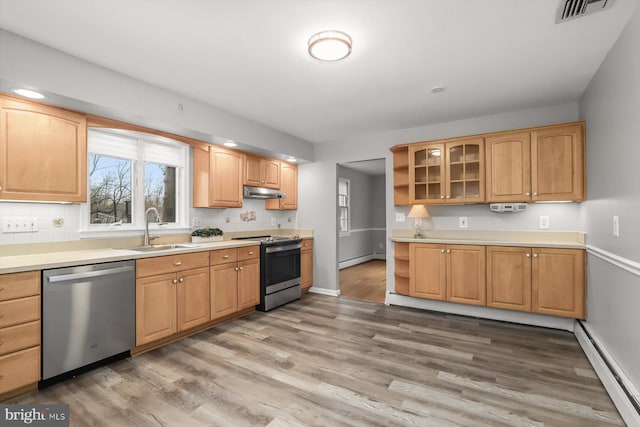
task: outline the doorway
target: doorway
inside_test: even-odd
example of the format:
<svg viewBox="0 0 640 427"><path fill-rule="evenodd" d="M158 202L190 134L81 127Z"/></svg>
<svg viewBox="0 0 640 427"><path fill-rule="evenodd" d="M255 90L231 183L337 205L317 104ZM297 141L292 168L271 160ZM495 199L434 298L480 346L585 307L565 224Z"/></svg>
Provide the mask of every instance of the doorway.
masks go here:
<svg viewBox="0 0 640 427"><path fill-rule="evenodd" d="M370 160L344 163L337 166L337 181L338 179L337 202L339 281L340 294L345 297L384 303L386 293L386 208L385 185L385 159Z"/></svg>

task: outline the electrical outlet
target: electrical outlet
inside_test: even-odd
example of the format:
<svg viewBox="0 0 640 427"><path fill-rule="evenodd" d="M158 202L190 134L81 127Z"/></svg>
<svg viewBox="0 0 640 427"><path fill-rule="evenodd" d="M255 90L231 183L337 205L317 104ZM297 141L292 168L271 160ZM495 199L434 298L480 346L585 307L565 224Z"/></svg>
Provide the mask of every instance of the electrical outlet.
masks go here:
<svg viewBox="0 0 640 427"><path fill-rule="evenodd" d="M542 229L549 229L550 223L550 221L549 216L539 216L539 228Z"/></svg>
<svg viewBox="0 0 640 427"><path fill-rule="evenodd" d="M275 226L276 225L275 218L272 217L270 221L271 222L271 226Z"/></svg>
<svg viewBox="0 0 640 427"><path fill-rule="evenodd" d="M396 212L395 217L395 221L398 222L405 222L405 215L404 213Z"/></svg>
<svg viewBox="0 0 640 427"><path fill-rule="evenodd" d="M2 233L13 233L34 232L38 232L38 222L37 218L21 217L14 217L10 218L4 218L2 225Z"/></svg>
<svg viewBox="0 0 640 427"><path fill-rule="evenodd" d="M619 223L619 216L615 215L614 217L613 215L613 235L614 237L618 237L620 236Z"/></svg>
<svg viewBox="0 0 640 427"><path fill-rule="evenodd" d="M192 223L194 227L200 226L200 221L199 217L193 217L192 219Z"/></svg>
<svg viewBox="0 0 640 427"><path fill-rule="evenodd" d="M384 245L383 243L379 243L378 248L379 249L381 250L384 249Z"/></svg>
<svg viewBox="0 0 640 427"><path fill-rule="evenodd" d="M467 228L468 226L468 218L466 217L459 217L459 228Z"/></svg>

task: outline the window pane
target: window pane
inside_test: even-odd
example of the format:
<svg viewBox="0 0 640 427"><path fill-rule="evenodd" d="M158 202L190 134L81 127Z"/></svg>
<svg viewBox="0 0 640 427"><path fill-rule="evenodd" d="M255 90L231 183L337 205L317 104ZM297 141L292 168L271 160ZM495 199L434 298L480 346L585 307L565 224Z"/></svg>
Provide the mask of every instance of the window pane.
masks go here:
<svg viewBox="0 0 640 427"><path fill-rule="evenodd" d="M102 155L98 155L90 153L89 160L90 200L90 224L101 224L118 222L131 223L131 198L132 192L131 181L132 161Z"/></svg>
<svg viewBox="0 0 640 427"><path fill-rule="evenodd" d="M160 214L163 222L171 223L176 222L176 167L168 166L155 163L145 162L144 173L144 182L145 210L150 207L156 207Z"/></svg>

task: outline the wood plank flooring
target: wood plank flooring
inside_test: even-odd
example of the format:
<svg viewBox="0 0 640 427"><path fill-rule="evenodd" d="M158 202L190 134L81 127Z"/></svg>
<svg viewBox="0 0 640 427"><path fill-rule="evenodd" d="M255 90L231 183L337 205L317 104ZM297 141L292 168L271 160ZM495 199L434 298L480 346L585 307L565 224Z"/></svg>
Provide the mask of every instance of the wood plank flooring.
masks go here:
<svg viewBox="0 0 640 427"><path fill-rule="evenodd" d="M386 294L386 261L382 260L373 260L353 266L339 270L340 291L342 296L376 302L384 303Z"/></svg>
<svg viewBox="0 0 640 427"><path fill-rule="evenodd" d="M595 426L624 425L572 333L409 309L350 299L310 294L298 301L268 313L257 312L155 350L110 365L21 398L18 403L69 403L72 426L331 426L338 425L483 426Z"/></svg>

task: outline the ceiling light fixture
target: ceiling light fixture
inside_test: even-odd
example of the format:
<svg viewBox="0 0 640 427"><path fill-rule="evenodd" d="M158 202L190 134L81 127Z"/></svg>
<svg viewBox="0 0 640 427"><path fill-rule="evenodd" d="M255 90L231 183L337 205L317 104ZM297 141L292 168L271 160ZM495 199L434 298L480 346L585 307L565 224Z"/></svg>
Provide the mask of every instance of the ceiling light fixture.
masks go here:
<svg viewBox="0 0 640 427"><path fill-rule="evenodd" d="M223 145L227 147L236 147L237 145L238 144L232 141L228 141L223 144Z"/></svg>
<svg viewBox="0 0 640 427"><path fill-rule="evenodd" d="M317 33L310 37L308 44L308 53L315 59L326 62L332 62L339 61L350 55L352 48L352 40L350 36L343 32L334 30L330 30Z"/></svg>
<svg viewBox="0 0 640 427"><path fill-rule="evenodd" d="M43 99L46 97L43 94L33 90L21 88L15 88L11 90L18 95L33 99Z"/></svg>
<svg viewBox="0 0 640 427"><path fill-rule="evenodd" d="M446 86L440 85L438 86L436 86L432 87L430 91L433 93L441 93L445 91L446 90Z"/></svg>
<svg viewBox="0 0 640 427"><path fill-rule="evenodd" d="M286 160L286 161L290 162L294 163L292 162L297 162L297 159L295 157L289 156Z"/></svg>

